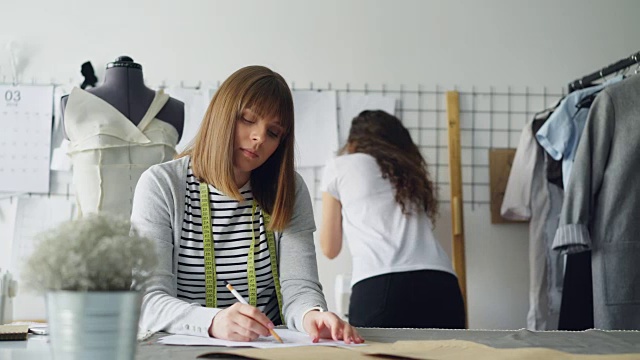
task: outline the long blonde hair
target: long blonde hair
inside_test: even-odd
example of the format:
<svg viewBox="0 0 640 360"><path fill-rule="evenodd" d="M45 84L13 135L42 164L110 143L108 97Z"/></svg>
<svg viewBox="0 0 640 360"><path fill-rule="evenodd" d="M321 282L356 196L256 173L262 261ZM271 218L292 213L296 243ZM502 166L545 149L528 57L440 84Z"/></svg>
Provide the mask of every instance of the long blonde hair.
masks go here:
<svg viewBox="0 0 640 360"><path fill-rule="evenodd" d="M295 199L294 152L294 119L292 93L281 75L263 66L248 66L238 70L225 80L215 94L204 117L197 135L187 149L176 157L191 156L191 164L194 174L200 181L210 184L228 196L240 201L244 199L240 193L234 179L233 159L234 139L236 124L244 109L249 108L259 116L268 118L277 117L284 130L278 148L264 164L251 172L251 184L253 195L260 206L272 217L269 229L282 231L291 220Z"/></svg>

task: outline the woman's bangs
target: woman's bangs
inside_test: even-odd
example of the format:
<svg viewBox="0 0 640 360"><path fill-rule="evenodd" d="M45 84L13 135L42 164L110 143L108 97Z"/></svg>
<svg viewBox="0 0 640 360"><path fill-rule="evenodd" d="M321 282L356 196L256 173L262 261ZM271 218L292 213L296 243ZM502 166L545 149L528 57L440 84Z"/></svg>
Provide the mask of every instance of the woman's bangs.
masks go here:
<svg viewBox="0 0 640 360"><path fill-rule="evenodd" d="M285 129L285 133L289 133L292 126L293 118L293 105L289 89L283 86L277 81L270 79L268 79L273 81L261 81L257 83L249 90L245 107L250 109L259 116L263 118L278 118L281 126Z"/></svg>

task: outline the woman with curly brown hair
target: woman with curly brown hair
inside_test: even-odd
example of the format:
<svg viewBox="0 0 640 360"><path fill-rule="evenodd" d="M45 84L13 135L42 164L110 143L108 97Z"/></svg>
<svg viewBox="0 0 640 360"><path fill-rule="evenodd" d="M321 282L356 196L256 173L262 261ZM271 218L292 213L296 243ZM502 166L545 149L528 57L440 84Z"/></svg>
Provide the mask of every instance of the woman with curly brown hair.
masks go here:
<svg viewBox="0 0 640 360"><path fill-rule="evenodd" d="M449 258L435 238L432 230L437 211L436 189L427 169L427 164L399 119L383 111L363 111L352 122L347 143L338 156L327 163L322 181L323 201L320 240L322 251L329 258L337 257L342 247L343 232L347 240L352 256L352 291L349 309L349 321L353 326L376 327L465 328L465 316L462 296Z"/></svg>

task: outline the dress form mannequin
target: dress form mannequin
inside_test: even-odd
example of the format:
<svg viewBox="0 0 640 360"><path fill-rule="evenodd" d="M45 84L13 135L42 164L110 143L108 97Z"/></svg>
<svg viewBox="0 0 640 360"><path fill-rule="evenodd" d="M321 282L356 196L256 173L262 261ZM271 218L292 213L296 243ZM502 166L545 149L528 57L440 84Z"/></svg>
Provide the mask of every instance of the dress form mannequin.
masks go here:
<svg viewBox="0 0 640 360"><path fill-rule="evenodd" d="M184 103L170 97L161 90L155 91L145 86L141 66L128 57L120 57L115 62L107 64L104 85L86 90L74 88L69 95L61 99L62 121L65 136L69 141L67 152L73 167L73 182L76 194L79 215L107 212L126 216L130 215L134 191L141 174L153 165L172 160L176 153L175 147L182 133L184 121Z"/></svg>
<svg viewBox="0 0 640 360"><path fill-rule="evenodd" d="M86 90L110 104L131 121L134 125L138 125L145 114L155 95L155 91L145 86L143 77L142 66L127 56L120 56L113 62L107 64L104 81L100 86ZM174 98L170 98L158 114L157 118L174 126L179 134L179 140L182 136L184 121L184 103ZM64 125L64 114L69 95L61 97L61 120ZM63 130L68 140L65 128L63 125Z"/></svg>

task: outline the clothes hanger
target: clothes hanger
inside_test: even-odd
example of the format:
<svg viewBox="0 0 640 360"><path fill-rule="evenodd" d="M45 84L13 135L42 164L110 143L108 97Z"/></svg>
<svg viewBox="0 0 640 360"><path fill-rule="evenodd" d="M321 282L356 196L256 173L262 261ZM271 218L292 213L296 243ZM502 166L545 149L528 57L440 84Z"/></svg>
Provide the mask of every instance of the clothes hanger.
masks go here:
<svg viewBox="0 0 640 360"><path fill-rule="evenodd" d="M599 92L603 90L599 90L594 93L589 95L576 104L576 108L580 109L583 108L589 108L592 104ZM599 71L600 79L603 83L604 82L606 77L603 72L604 68Z"/></svg>

